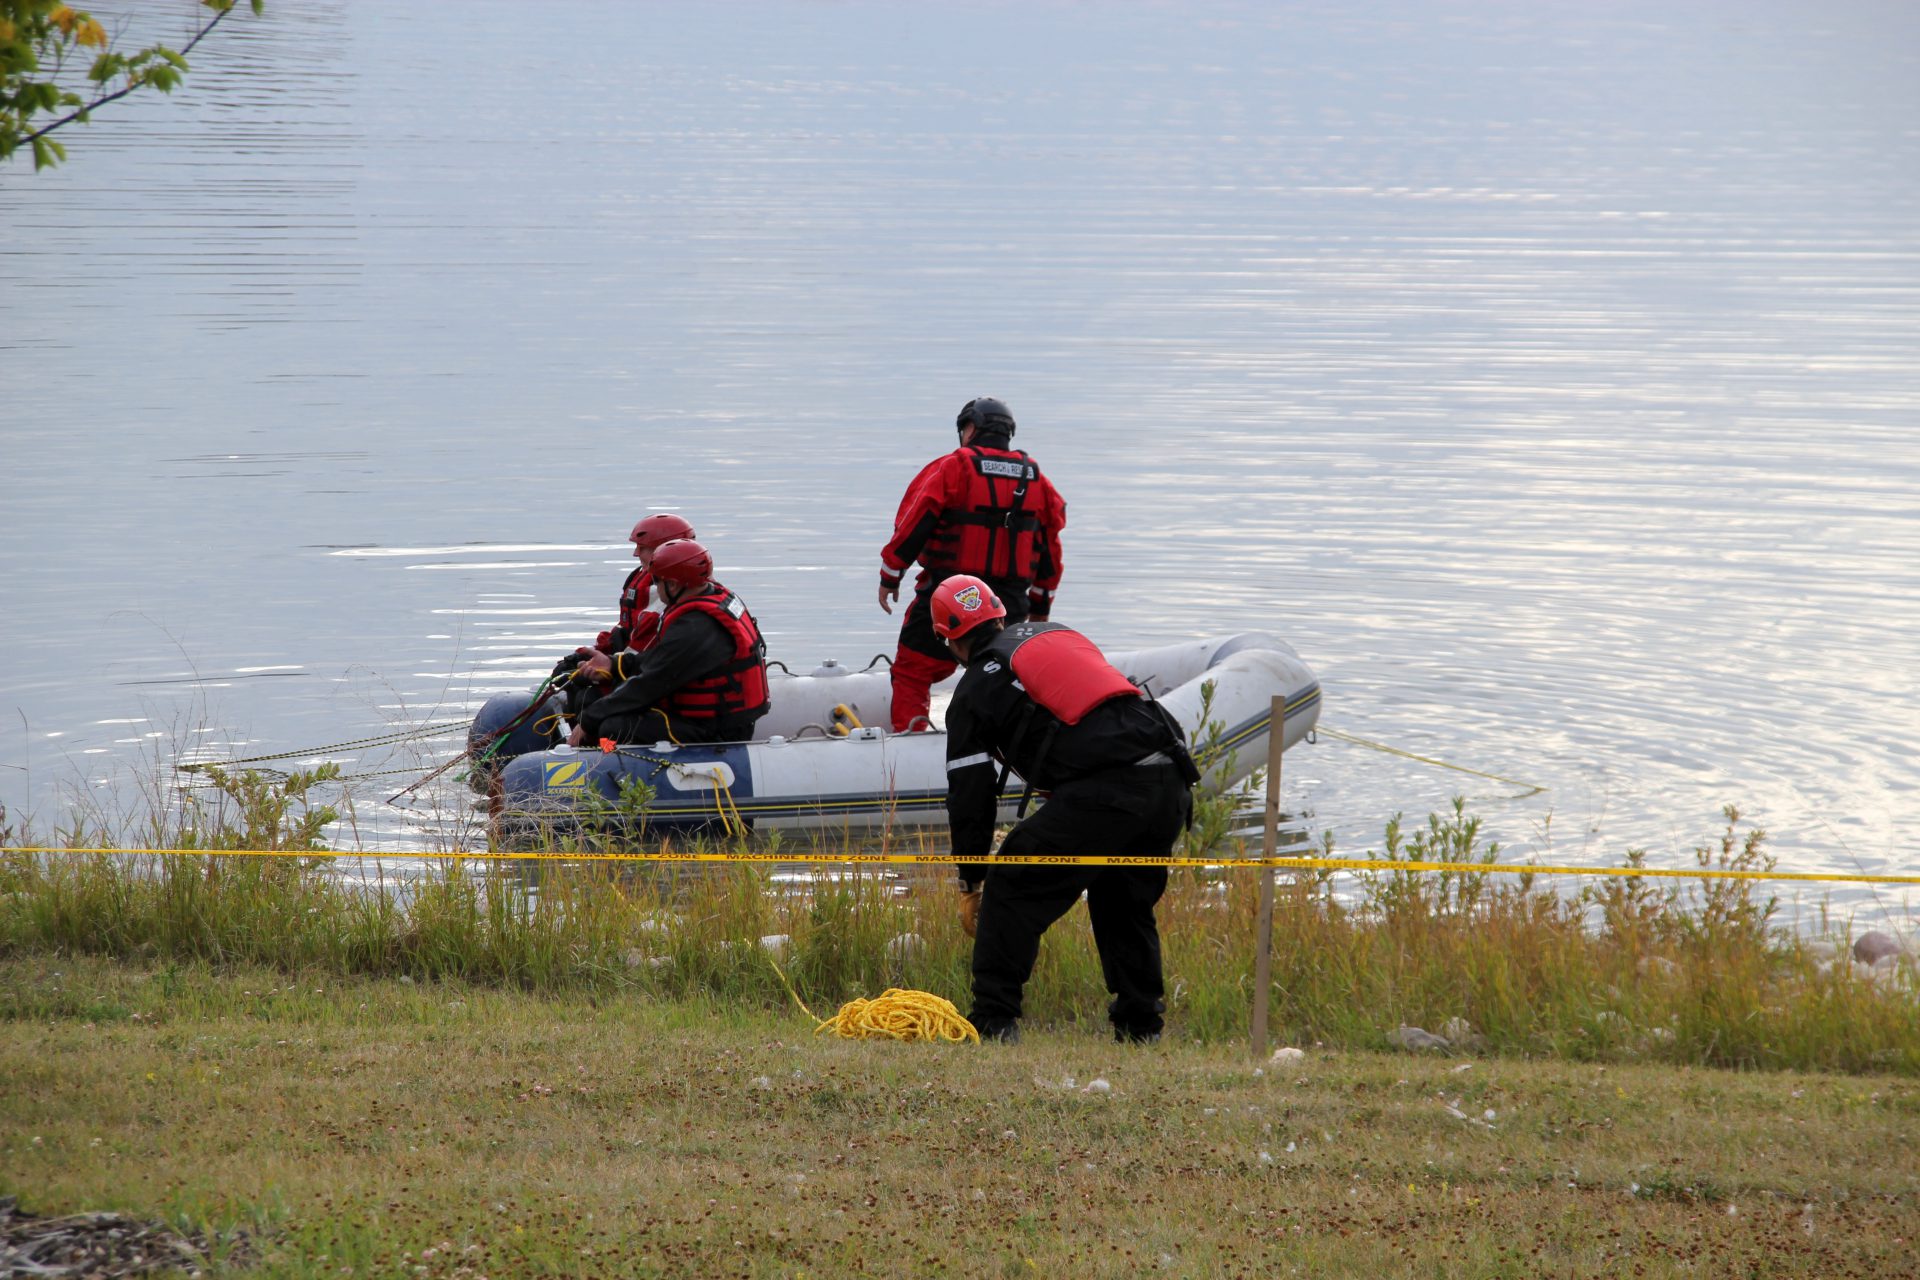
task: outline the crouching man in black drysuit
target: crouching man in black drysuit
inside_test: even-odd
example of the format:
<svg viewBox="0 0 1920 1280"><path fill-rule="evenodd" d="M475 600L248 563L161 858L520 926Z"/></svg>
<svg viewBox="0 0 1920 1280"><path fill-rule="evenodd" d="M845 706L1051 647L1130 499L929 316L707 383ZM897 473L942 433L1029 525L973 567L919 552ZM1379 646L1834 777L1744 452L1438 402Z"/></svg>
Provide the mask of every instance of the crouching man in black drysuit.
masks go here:
<svg viewBox="0 0 1920 1280"><path fill-rule="evenodd" d="M1111 1003L1108 1012L1118 1041L1153 1041L1163 1029L1164 995L1160 942L1154 910L1169 881L1165 866L1042 866L989 863L1003 764L1048 797L1041 808L1012 828L1000 853L1167 857L1191 814L1190 784L1197 779L1178 722L1105 661L1093 643L1069 628L1048 622L1004 626L1004 608L984 581L960 575L944 581L930 599L936 629L966 669L947 712L948 810L954 853L964 892L963 923L977 904L971 1020L984 1038L1016 1040L1024 987L1036 962L1041 935L1084 893Z"/></svg>
<svg viewBox="0 0 1920 1280"><path fill-rule="evenodd" d="M610 657L597 653L581 665L585 672L618 682L613 689L583 708L568 744L591 746L604 738L623 743L746 741L752 738L754 726L770 707L764 644L756 623L737 596L712 579L712 557L697 541L677 540L664 543L652 554L651 571L665 606L657 640L642 654L627 651Z"/></svg>

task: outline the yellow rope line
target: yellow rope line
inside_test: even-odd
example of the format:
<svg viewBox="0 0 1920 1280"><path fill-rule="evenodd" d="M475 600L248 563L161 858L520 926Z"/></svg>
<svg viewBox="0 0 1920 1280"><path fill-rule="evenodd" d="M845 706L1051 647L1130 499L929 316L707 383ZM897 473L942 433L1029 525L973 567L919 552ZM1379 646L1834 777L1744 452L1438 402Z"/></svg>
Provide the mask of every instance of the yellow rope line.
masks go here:
<svg viewBox="0 0 1920 1280"><path fill-rule="evenodd" d="M828 1032L846 1039L886 1038L905 1042L979 1042L979 1032L950 1001L928 992L891 987L874 999L856 999L843 1005L834 1017L820 1021L815 1033Z"/></svg>
<svg viewBox="0 0 1920 1280"><path fill-rule="evenodd" d="M931 993L912 989L890 988L873 1000L859 999L848 1002L831 1018L822 1020L806 1005L771 953L767 955L768 962L797 1006L808 1017L816 1021L815 1034L830 1031L841 1038L858 1039L886 1038L907 1042L979 1042L978 1032L950 1001Z"/></svg>
<svg viewBox="0 0 1920 1280"><path fill-rule="evenodd" d="M1420 871L1487 874L1550 875L1920 885L1920 874L1860 874L1694 868L1608 867L1349 858L1285 857L1150 857L1113 855L995 854L992 861L1008 865L1227 868L1322 869L1368 872ZM0 853L111 855L174 857L267 857L393 859L490 859L502 861L641 862L951 865L951 854L760 851L700 852L658 851L575 852L551 850L514 851L476 850L418 851L211 849L168 849L95 846L84 847L18 846Z"/></svg>
<svg viewBox="0 0 1920 1280"><path fill-rule="evenodd" d="M800 997L782 969L774 959L772 955L763 949L762 953L766 955L769 963L792 999L804 1014L809 1018L819 1022L818 1018Z"/></svg>
<svg viewBox="0 0 1920 1280"><path fill-rule="evenodd" d="M1519 799L1545 791L1547 787L1465 767L1435 758L1421 755L1383 743L1322 726L1315 729L1315 734L1330 737L1400 757L1526 789L1521 794L1508 798Z"/></svg>

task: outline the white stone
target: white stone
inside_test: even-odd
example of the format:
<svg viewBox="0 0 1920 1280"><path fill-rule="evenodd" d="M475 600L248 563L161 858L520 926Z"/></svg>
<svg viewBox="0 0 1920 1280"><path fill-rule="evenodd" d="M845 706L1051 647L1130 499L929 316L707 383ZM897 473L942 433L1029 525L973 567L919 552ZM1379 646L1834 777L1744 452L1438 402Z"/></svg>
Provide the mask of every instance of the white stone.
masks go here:
<svg viewBox="0 0 1920 1280"><path fill-rule="evenodd" d="M1305 1051L1297 1047L1285 1046L1276 1049L1271 1056L1270 1061L1277 1063L1296 1063L1304 1060L1306 1056Z"/></svg>
<svg viewBox="0 0 1920 1280"><path fill-rule="evenodd" d="M1417 1027L1401 1024L1396 1031L1389 1033L1388 1038L1393 1044L1410 1051L1424 1051L1445 1052L1452 1046L1448 1040Z"/></svg>
<svg viewBox="0 0 1920 1280"><path fill-rule="evenodd" d="M1899 939L1879 930L1870 930L1854 941L1852 949L1855 960L1871 966L1888 956L1899 956L1911 954Z"/></svg>

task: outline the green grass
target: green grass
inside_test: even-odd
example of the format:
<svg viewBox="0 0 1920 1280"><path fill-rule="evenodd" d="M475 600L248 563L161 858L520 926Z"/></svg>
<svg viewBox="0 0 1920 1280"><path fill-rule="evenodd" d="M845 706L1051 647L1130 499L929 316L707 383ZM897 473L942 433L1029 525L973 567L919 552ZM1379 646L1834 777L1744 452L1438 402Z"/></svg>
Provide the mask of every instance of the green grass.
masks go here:
<svg viewBox="0 0 1920 1280"><path fill-rule="evenodd" d="M186 963L263 966L286 972L449 980L544 993L580 992L778 1010L790 1000L759 939L785 934L783 965L804 999L819 1012L893 984L931 990L967 1007L969 942L959 931L949 877L928 867L902 877L860 871L793 890L775 887L764 864L670 870L591 862L441 861L408 886L351 887L319 853L270 859L206 856L26 855L0 853L0 956L92 954L161 966ZM1280 890L1276 915L1271 1023L1282 1042L1378 1049L1402 1022L1437 1031L1455 1017L1472 1023L1486 1053L1575 1059L1920 1075L1920 1003L1910 967L1868 978L1772 923L1774 905L1749 882L1715 881L1657 890L1638 880L1610 881L1580 896L1558 896L1541 883L1474 870L1499 854L1479 842L1478 823L1458 807L1409 833L1390 825L1383 860L1445 860L1460 869L1435 875L1388 869L1359 877L1357 893L1336 896L1331 877L1305 878ZM1161 909L1173 1035L1213 1045L1245 1038L1250 1016L1258 898L1254 875L1177 870ZM1029 1020L1050 1027L1098 1026L1106 998L1083 912L1075 911L1049 934L1030 993ZM282 816L191 833L188 848L216 848L239 838L300 849L310 842L310 817ZM1702 865L1753 870L1767 865L1761 836L1729 814L1725 832L1700 850Z"/></svg>
<svg viewBox="0 0 1920 1280"><path fill-rule="evenodd" d="M1036 1031L1017 1047L847 1042L818 1037L792 1009L698 982L676 997L620 983L541 992L463 980L401 982L322 970L33 954L0 959L0 1190L40 1214L105 1208L250 1237L248 1277L823 1276L1328 1276L1911 1276L1920 1204L1911 1142L1920 1125L1920 1082L1656 1065L1310 1051L1304 1062L1256 1068L1235 1045L1116 1046L1088 1026Z"/></svg>
<svg viewBox="0 0 1920 1280"><path fill-rule="evenodd" d="M903 876L860 870L797 887L776 885L767 864L672 866L495 858L438 860L409 882L355 887L317 846L336 809L312 801L332 767L282 778L209 771L209 785L155 805L131 841L181 851L168 857L5 852L28 838L0 829L0 955L93 954L164 966L190 962L491 985L544 993L583 991L778 1009L790 1000L759 940L783 934L782 963L804 1000L820 1012L893 984L926 989L967 1005L970 944L957 927L956 898L944 869L916 868ZM1541 879L1481 871L1502 856L1461 803L1415 827L1389 822L1378 857L1384 868L1343 881L1306 873L1279 891L1270 1023L1282 1041L1378 1049L1402 1022L1438 1031L1455 1018L1473 1024L1476 1050L1514 1056L1920 1075L1920 994L1911 965L1864 977L1826 946L1778 927L1762 882L1605 880L1577 894L1556 893ZM1172 1035L1209 1044L1244 1039L1250 1022L1257 911L1255 875L1177 869L1161 907ZM1083 912L1074 912L1049 934L1029 995L1029 1022L1064 1027L1099 1024L1106 996ZM1764 837L1727 809L1723 831L1696 850L1702 870L1768 871ZM102 824L75 821L57 835L72 843L109 842ZM1409 860L1457 867L1437 874L1394 869ZM231 849L283 849L278 858L217 856ZM631 814L616 806L605 815L616 830Z"/></svg>

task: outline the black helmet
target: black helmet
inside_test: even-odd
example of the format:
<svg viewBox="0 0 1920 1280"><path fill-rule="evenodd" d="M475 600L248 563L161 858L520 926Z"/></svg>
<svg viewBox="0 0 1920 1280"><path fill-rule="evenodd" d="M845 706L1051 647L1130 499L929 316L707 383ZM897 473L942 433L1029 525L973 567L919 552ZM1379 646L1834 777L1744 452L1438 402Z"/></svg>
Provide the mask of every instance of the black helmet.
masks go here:
<svg viewBox="0 0 1920 1280"><path fill-rule="evenodd" d="M1010 438L1014 435L1016 426L1013 416L1003 401L990 397L980 397L967 402L956 417L956 430L965 430L969 425L974 426L984 433L1003 434Z"/></svg>

